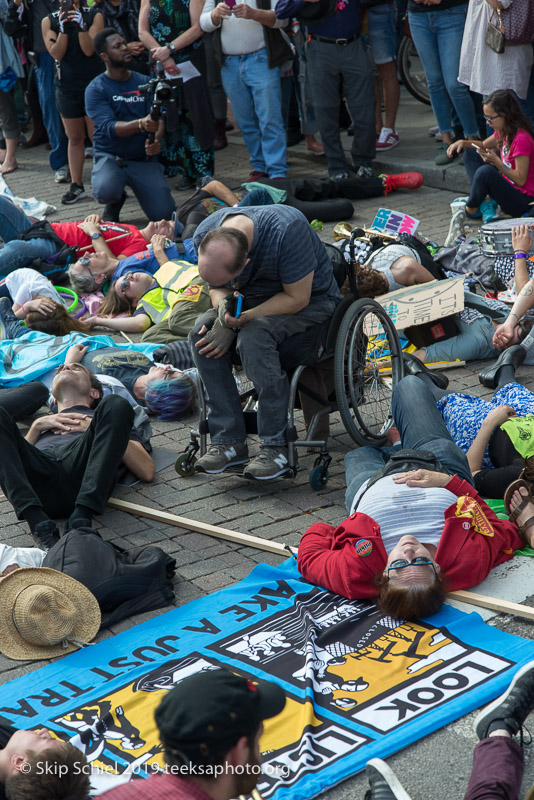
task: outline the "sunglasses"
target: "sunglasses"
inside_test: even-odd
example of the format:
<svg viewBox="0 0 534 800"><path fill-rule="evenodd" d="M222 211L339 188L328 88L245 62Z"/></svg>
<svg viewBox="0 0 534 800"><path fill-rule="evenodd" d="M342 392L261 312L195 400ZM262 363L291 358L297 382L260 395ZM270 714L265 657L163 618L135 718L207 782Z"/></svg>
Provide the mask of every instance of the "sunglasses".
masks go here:
<svg viewBox="0 0 534 800"><path fill-rule="evenodd" d="M434 572L436 572L435 567L433 561L426 557L420 556L416 557L409 561L406 559L396 559L389 565L388 570L388 578L391 570L398 570L412 565L423 566L428 565L432 566Z"/></svg>
<svg viewBox="0 0 534 800"><path fill-rule="evenodd" d="M133 277L133 272L128 272L120 283L119 285L121 290L124 292L125 291L129 288L131 281Z"/></svg>
<svg viewBox="0 0 534 800"><path fill-rule="evenodd" d="M91 262L89 257L83 257L79 259L79 263L84 267L89 267Z"/></svg>

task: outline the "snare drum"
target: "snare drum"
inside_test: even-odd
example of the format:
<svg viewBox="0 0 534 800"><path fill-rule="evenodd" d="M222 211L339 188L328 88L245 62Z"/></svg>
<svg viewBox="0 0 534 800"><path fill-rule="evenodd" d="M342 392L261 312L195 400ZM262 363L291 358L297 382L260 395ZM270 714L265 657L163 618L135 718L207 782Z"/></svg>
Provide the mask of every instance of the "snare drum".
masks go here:
<svg viewBox="0 0 534 800"><path fill-rule="evenodd" d="M531 224L533 220L528 220L525 218L516 218L512 219L501 220L483 225L479 228L480 249L483 254L488 256L507 255L513 255L514 252L512 244L512 229L518 225L523 224ZM534 247L529 250L528 255L534 255Z"/></svg>

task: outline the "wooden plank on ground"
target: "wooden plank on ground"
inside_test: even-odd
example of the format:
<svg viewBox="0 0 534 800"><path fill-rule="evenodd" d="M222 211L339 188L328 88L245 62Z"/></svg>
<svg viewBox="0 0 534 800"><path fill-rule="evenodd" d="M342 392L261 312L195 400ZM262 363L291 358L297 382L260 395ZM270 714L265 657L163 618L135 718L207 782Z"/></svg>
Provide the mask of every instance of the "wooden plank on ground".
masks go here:
<svg viewBox="0 0 534 800"><path fill-rule="evenodd" d="M113 497L108 500L108 505L113 508L196 532L244 545L254 547L288 557L295 549L281 543L268 540L248 534L235 531L218 526L203 523L166 512L128 502Z"/></svg>
<svg viewBox="0 0 534 800"><path fill-rule="evenodd" d="M108 505L112 508L130 513L217 538L275 553L281 556L296 554L297 548L250 534L242 533L218 526L209 524L172 514L168 512L143 506L112 497L108 501ZM457 590L447 593L446 598L488 609L500 613L510 614L534 621L534 608L516 603L464 590Z"/></svg>

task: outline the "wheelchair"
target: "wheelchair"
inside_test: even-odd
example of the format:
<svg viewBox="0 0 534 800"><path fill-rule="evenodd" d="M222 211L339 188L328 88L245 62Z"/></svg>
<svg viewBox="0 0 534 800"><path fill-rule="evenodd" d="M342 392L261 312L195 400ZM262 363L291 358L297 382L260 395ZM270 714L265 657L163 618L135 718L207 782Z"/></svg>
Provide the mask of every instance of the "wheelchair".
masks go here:
<svg viewBox="0 0 534 800"><path fill-rule="evenodd" d="M348 277L349 293L343 296L331 319L283 341L279 348L281 364L289 379L289 392L287 438L289 470L283 477L294 478L298 471L297 447L319 450L309 477L309 484L313 490L325 489L329 478L328 468L331 462L326 438L314 438L323 417L338 411L347 432L358 446L383 444L386 440L385 435L393 423L390 411L393 389L403 376L402 350L398 334L389 316L379 304L370 298L358 298L356 279L356 241L362 232L355 228L349 240L350 262L333 245L325 244L332 263L335 280L341 289ZM179 455L175 463L176 472L184 478L194 474L197 454L203 455L207 448L208 426L206 396L200 377L198 381L199 417L198 428L191 430L191 438L184 452ZM302 383L302 374L306 368L321 365L333 368L333 390L324 397ZM255 406L257 398L254 388L251 384L240 391L247 434L257 433ZM298 438L294 409L299 408L299 394L311 399L319 408L311 417L304 438ZM242 474L243 466L228 467L224 474Z"/></svg>

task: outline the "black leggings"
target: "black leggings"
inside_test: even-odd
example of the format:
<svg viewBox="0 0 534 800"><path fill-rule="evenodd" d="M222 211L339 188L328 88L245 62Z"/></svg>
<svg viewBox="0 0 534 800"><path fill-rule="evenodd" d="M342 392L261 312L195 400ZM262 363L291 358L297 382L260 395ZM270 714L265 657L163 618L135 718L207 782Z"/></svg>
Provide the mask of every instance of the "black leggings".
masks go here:
<svg viewBox="0 0 534 800"><path fill-rule="evenodd" d="M534 197L528 195L505 179L501 173L493 166L485 163L474 148L468 148L463 151L464 164L470 181L471 189L466 205L471 208L478 208L488 195L501 206L503 212L514 217L520 217L532 209L530 203L534 203Z"/></svg>

